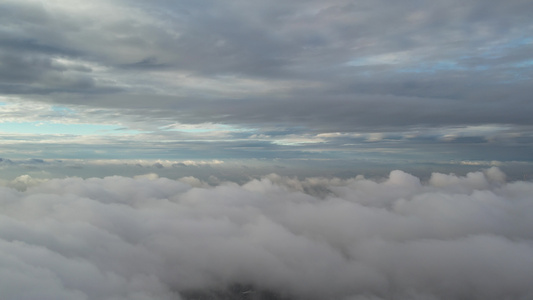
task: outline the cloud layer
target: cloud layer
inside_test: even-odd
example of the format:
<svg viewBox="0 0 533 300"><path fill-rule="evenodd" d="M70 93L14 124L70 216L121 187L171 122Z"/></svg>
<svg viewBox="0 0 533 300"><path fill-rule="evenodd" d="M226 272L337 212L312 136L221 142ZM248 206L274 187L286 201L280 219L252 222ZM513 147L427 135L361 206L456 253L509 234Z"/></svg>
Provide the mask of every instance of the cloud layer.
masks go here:
<svg viewBox="0 0 533 300"><path fill-rule="evenodd" d="M463 177L436 173L426 182L397 169L381 180L370 180L360 176L351 179L319 178L296 179L273 174L239 185L228 181L212 187L192 177L174 180L154 176L54 179L42 182L19 179L19 190L6 186L0 188L2 210L0 214L0 289L4 299L190 299L194 295L206 297L233 287L234 297L266 296L291 299L525 299L533 297L530 280L533 276L533 207L531 203L533 183L523 181L505 183L505 175L497 168L470 173ZM29 186L25 192L19 191L24 182Z"/></svg>
<svg viewBox="0 0 533 300"><path fill-rule="evenodd" d="M361 149L402 159L391 154L391 149L419 157L434 152L433 159L531 161L533 107L529 97L532 93L533 5L528 0L489 1L484 0L423 2L413 0L391 1L344 0L320 1L234 1L227 3L212 1L104 1L10 0L0 3L0 99L2 157L25 158L32 153L41 158L116 158L114 153L128 153L130 158L161 159L222 159L242 157L273 158L312 156L318 158L365 156Z"/></svg>

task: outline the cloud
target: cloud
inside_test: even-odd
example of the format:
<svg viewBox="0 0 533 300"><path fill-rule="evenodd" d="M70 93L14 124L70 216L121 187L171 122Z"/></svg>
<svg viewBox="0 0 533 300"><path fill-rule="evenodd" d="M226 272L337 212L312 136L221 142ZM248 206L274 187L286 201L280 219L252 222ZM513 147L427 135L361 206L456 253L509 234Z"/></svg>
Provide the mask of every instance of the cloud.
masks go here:
<svg viewBox="0 0 533 300"><path fill-rule="evenodd" d="M369 146L349 138L360 135L375 146L371 151L378 152L379 148L420 149L427 155L436 149L449 148L433 157L455 154L454 160L530 160L528 155L532 142L531 64L533 43L527 33L533 30L530 16L533 8L528 1L512 0L500 3L475 0L465 3L454 0L423 4L410 0L404 0L392 4L387 1L278 1L238 1L230 4L213 1L196 2L140 1L72 1L67 4L61 1L10 0L0 3L0 93L3 102L9 96L17 105L8 104L1 112L2 120L46 122L56 124L112 125L117 127L104 139L63 135L57 139L45 138L46 146L39 147L40 136L24 136L25 145L5 146L4 153L17 153L18 148L41 149L43 157L113 158L114 153L126 153L125 149L140 149L131 156L171 159L176 148L202 159L215 159L215 154L231 148L221 156L265 158L301 157L312 151L322 158L331 158L346 150L345 144L356 144L358 150ZM426 138L425 142L406 140L391 142L389 136L406 136L415 132ZM343 135L324 143L315 136L335 132ZM47 110L51 106L68 109L70 114ZM59 139L62 145L51 142Z"/></svg>
<svg viewBox="0 0 533 300"><path fill-rule="evenodd" d="M192 299L196 297L225 297L238 299L252 293L261 299L341 299L503 299L526 299L533 295L528 279L533 276L532 241L533 211L529 202L533 184L525 181L505 182L505 176L497 167L461 176L434 173L428 182L397 169L382 179L370 180L360 176L348 179L328 178L291 178L273 174L241 184L227 182L211 185L191 177L173 181L153 174L131 178L119 176L83 179L72 177L36 182L25 176L16 182L29 184L24 193L8 186L1 187L0 286L6 299L36 298L37 292L40 299Z"/></svg>
<svg viewBox="0 0 533 300"><path fill-rule="evenodd" d="M224 5L211 1L200 4L189 1L177 3L131 1L126 7L119 1L96 1L89 3L66 5L59 1L8 1L2 5L5 21L0 26L0 40L4 46L0 52L6 62L0 68L0 76L5 84L0 90L3 94L15 93L45 101L105 107L138 109L134 114L156 119L174 117L172 121L188 123L219 122L227 124L261 125L286 122L285 126L310 126L344 131L348 128L376 125L375 119L385 126L464 124L530 124L528 97L531 91L527 79L531 77L529 65L532 42L524 33L533 26L530 20L531 4L519 0L487 5L482 1L472 1L466 4L452 0L424 6L409 0L392 4L382 1L352 3L342 0L326 2L317 1L297 2L272 1L238 2Z"/></svg>

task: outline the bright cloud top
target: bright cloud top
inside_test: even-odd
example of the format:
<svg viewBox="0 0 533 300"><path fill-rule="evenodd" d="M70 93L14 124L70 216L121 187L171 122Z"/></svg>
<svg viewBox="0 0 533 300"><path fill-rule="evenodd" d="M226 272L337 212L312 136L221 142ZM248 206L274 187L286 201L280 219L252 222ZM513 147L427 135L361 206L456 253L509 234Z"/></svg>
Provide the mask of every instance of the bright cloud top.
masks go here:
<svg viewBox="0 0 533 300"><path fill-rule="evenodd" d="M212 186L191 177L174 180L154 176L56 179L38 182L27 176L0 188L0 271L0 289L4 299L192 299L193 295L216 295L233 286L248 287L236 292L237 296L282 299L527 299L533 297L530 280L533 276L533 207L531 203L533 183L521 181L506 183L504 174L494 167L482 172L472 172L463 177L434 173L426 183L402 171L393 171L384 180L370 180L360 176L350 179L309 178L300 180L272 174L240 185L228 182Z"/></svg>

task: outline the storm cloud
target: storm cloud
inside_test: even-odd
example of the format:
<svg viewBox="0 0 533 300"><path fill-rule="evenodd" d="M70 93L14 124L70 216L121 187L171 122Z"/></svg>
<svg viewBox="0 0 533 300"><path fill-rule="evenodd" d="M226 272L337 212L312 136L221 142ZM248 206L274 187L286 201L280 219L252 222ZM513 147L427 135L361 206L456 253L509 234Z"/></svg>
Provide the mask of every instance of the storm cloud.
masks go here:
<svg viewBox="0 0 533 300"><path fill-rule="evenodd" d="M362 176L348 179L316 177L300 179L273 174L241 184L229 182L211 185L191 177L175 180L150 175L131 178L120 176L84 179L74 177L33 182L28 177L19 179L17 188L7 181L1 189L0 288L4 299L190 299L230 294L237 299L305 299L526 299L533 297L530 280L533 276L533 209L531 203L533 184L527 181L506 182L506 176L497 167L461 176L435 173L426 181L398 170L381 179L366 179ZM28 190L22 190L25 181Z"/></svg>

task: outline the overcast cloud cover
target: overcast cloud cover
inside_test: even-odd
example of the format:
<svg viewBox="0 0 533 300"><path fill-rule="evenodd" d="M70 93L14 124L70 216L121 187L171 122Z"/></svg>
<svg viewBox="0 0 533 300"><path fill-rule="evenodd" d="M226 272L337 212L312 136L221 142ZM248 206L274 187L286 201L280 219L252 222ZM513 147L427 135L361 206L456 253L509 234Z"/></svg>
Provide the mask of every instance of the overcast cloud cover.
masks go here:
<svg viewBox="0 0 533 300"><path fill-rule="evenodd" d="M5 0L0 3L0 126L1 144L0 157L12 159L153 159L180 160L283 159L340 160L349 163L354 159L413 163L464 161L532 163L532 127L533 3L528 0L490 1L482 0L429 2L412 0L392 1L369 0L295 1L120 1Z"/></svg>
<svg viewBox="0 0 533 300"><path fill-rule="evenodd" d="M0 2L0 299L13 300L277 299L344 300L533 299L533 201L533 100L533 0L454 0L432 1L406 0L292 0L175 0L105 0L4 0Z"/></svg>
<svg viewBox="0 0 533 300"><path fill-rule="evenodd" d="M170 180L153 174L137 177L114 177L83 179L75 177L38 182L26 176L0 186L1 201L0 224L0 288L2 299L78 300L83 299L403 299L532 299L531 279L533 275L533 207L531 202L532 182L505 182L505 174L495 167L462 177L435 172L426 183L400 170L393 171L384 179L370 180L360 176L348 179L315 177L302 180L273 174L240 185L226 182L213 186L192 177Z"/></svg>

